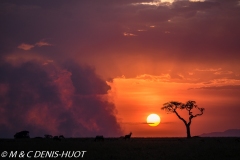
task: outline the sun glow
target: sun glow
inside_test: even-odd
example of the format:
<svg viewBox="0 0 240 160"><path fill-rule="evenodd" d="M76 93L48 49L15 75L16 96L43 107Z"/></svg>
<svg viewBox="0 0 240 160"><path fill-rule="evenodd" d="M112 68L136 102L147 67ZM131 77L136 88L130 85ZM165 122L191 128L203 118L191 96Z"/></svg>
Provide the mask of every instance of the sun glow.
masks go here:
<svg viewBox="0 0 240 160"><path fill-rule="evenodd" d="M147 123L151 126L157 126L160 122L160 117L156 114L150 114L147 118Z"/></svg>

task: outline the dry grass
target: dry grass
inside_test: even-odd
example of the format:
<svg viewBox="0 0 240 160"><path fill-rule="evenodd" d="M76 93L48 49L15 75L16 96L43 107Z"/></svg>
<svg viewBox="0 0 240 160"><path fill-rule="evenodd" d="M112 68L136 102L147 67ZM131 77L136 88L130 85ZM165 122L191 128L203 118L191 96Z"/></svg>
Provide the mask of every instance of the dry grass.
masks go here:
<svg viewBox="0 0 240 160"><path fill-rule="evenodd" d="M240 138L195 138L191 139L179 138L133 138L130 140L126 140L114 138L108 138L103 141L94 142L94 138L68 138L61 141L55 141L51 139L19 139L15 140L11 139L0 139L0 151L23 151L21 150L28 151L34 150L49 151L80 151L84 150L87 151L82 159L93 159L102 160L111 159L116 160L123 159L152 160L156 159L161 160L169 160L182 159L186 160L207 159L211 160L214 159L224 159L228 160L235 159L240 159Z"/></svg>

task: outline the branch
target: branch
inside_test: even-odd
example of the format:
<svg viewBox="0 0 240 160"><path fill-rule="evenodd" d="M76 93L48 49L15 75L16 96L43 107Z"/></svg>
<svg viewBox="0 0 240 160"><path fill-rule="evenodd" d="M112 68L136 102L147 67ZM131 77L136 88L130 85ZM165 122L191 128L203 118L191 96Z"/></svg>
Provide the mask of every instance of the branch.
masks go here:
<svg viewBox="0 0 240 160"><path fill-rule="evenodd" d="M179 119L181 119L187 126L187 124L186 120L181 117L177 112L176 110L172 111L176 114Z"/></svg>
<svg viewBox="0 0 240 160"><path fill-rule="evenodd" d="M170 102L164 103L162 108L160 109L165 110L168 112L173 113L181 104L181 103L176 101L172 101Z"/></svg>
<svg viewBox="0 0 240 160"><path fill-rule="evenodd" d="M202 112L191 117L194 118L198 116L201 116L203 113L205 109L204 108L200 108L196 107Z"/></svg>
<svg viewBox="0 0 240 160"><path fill-rule="evenodd" d="M162 110L165 110L170 113L175 113L179 119L183 121L185 125L188 125L188 127L191 123L193 118L198 117L196 116L201 116L203 113L205 109L204 108L200 108L197 106L195 101L188 100L186 104L180 103L182 102L172 101L168 102L163 104ZM178 114L177 109L181 109L179 110L186 109L188 112L189 116L189 120L188 122ZM194 108L196 108L202 112L195 115L192 115L194 114L190 111Z"/></svg>
<svg viewBox="0 0 240 160"><path fill-rule="evenodd" d="M189 120L188 125L190 125L192 121L192 119L203 114L204 108L200 108L197 106L195 101L190 100L186 102L185 107L188 112L189 116ZM191 111L193 108L196 108L200 110L201 112L201 113L194 115L193 114Z"/></svg>
<svg viewBox="0 0 240 160"><path fill-rule="evenodd" d="M191 115L190 115L188 124L190 125L193 118L198 117L196 116L201 116L202 115L204 110L206 110L204 108L200 108L196 107L197 108L201 111L201 113L194 115L193 116L191 111Z"/></svg>

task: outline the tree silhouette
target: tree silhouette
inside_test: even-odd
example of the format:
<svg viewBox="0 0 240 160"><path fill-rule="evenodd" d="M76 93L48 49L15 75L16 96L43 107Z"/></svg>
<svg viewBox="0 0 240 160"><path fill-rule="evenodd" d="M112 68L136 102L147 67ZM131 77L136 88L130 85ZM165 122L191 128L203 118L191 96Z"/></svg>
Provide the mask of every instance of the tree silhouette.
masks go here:
<svg viewBox="0 0 240 160"><path fill-rule="evenodd" d="M174 101L169 101L171 102L164 103L162 108L160 109L165 110L169 113L175 113L179 119L183 121L186 127L187 133L187 138L191 138L190 128L191 122L192 124L192 119L198 116L201 116L203 113L205 109L204 108L200 108L197 106L195 101L187 101L186 104L180 102ZM186 120L180 116L178 112L177 113L177 109L183 110L183 109L187 110L189 115L189 119L187 120ZM200 113L193 115L192 110L194 108L199 109Z"/></svg>

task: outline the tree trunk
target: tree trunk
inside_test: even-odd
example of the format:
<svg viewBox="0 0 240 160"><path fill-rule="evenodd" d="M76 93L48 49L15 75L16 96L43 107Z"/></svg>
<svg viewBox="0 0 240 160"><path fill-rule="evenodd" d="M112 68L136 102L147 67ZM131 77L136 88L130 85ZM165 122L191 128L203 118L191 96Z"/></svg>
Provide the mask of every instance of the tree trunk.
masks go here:
<svg viewBox="0 0 240 160"><path fill-rule="evenodd" d="M186 124L187 136L187 138L191 138L190 128L190 124Z"/></svg>

